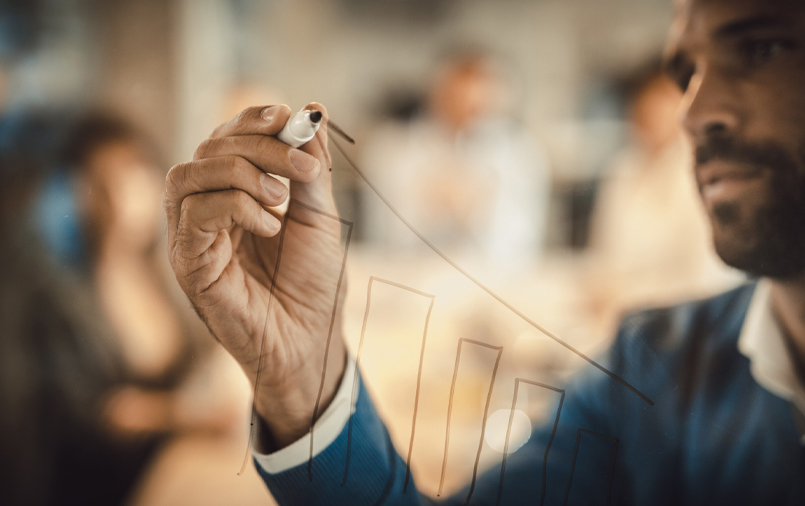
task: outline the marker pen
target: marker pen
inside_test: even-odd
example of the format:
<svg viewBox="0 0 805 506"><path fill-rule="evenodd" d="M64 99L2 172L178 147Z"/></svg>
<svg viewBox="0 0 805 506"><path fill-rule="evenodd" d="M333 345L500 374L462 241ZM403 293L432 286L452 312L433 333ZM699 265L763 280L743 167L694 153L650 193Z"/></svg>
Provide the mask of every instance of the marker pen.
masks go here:
<svg viewBox="0 0 805 506"><path fill-rule="evenodd" d="M320 111L312 110L303 110L292 115L284 127L277 136L280 140L293 147L297 148L309 141L314 137L321 124L322 114Z"/></svg>

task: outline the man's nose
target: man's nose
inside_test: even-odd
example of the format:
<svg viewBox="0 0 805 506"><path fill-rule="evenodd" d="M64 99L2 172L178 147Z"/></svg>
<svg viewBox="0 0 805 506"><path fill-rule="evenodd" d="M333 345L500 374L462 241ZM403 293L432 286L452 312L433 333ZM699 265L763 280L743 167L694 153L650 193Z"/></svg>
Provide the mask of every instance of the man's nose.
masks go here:
<svg viewBox="0 0 805 506"><path fill-rule="evenodd" d="M711 136L735 136L743 125L742 115L738 93L728 76L719 73L716 69L706 69L693 75L682 100L681 110L683 126L695 142Z"/></svg>

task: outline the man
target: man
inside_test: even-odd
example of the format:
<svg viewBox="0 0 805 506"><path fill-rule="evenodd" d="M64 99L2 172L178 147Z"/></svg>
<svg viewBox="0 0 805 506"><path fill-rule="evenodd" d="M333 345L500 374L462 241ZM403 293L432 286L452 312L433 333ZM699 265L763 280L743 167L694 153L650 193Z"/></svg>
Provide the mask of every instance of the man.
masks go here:
<svg viewBox="0 0 805 506"><path fill-rule="evenodd" d="M389 122L374 132L362 149L364 169L380 192L424 235L454 253L472 250L484 260L497 265L511 265L515 273L525 260L535 262L542 254L548 202L549 172L545 158L526 130L513 119L505 104L512 91L504 68L492 54L476 49L466 49L453 52L439 63L430 81L423 112L407 122ZM393 214L386 212L385 203L373 196L367 196L363 224L370 242L394 250L426 248L413 234L395 232L399 223ZM364 186L367 195L374 190Z"/></svg>
<svg viewBox="0 0 805 506"><path fill-rule="evenodd" d="M637 314L625 320L605 366L653 400L653 406L595 369L569 387L554 438L550 426L537 430L528 444L509 457L502 482L496 468L480 477L471 492L474 504L560 502L635 504L805 504L805 450L802 445L805 404L805 62L805 5L799 0L681 0L677 5L668 48L668 68L683 92L683 124L696 148L696 176L720 256L728 263L761 277L760 281L709 300ZM257 388L258 440L254 449L258 470L281 504L419 504L425 502L410 483L404 494L405 464L395 452L365 390L361 388L352 420L350 477L342 484L347 448L350 374L337 320L324 364L331 305L340 266L339 223L296 204L284 238L282 264L271 306L266 314L281 222L262 207L278 205L288 194L267 172L290 178L290 196L321 211L334 213L325 129L300 151L272 139L291 112L285 107L250 109L218 129L198 148L193 162L174 167L167 178L170 255L177 278L212 332L239 362ZM312 466L306 466L311 418L318 403ZM452 499L452 504L465 504L469 491ZM551 441L547 466L543 468L544 448ZM576 453L576 436L588 449ZM328 367L318 400L321 370Z"/></svg>

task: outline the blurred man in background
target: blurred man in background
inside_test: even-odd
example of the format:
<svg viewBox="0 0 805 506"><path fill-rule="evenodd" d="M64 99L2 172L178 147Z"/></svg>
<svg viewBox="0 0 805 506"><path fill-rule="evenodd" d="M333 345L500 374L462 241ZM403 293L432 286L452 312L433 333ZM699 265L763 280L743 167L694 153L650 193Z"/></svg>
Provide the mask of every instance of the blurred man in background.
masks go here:
<svg viewBox="0 0 805 506"><path fill-rule="evenodd" d="M468 253L475 252L487 260L501 264L537 261L543 249L550 181L547 161L533 139L507 112L512 91L500 64L491 55L478 51L457 51L440 64L428 89L425 113L401 128L387 129L374 137L364 152L365 164L382 192L427 237L451 251ZM411 248L418 245L417 237L399 230L396 217L367 189L366 197L369 238L382 245Z"/></svg>
<svg viewBox="0 0 805 506"><path fill-rule="evenodd" d="M805 97L805 7L800 0L678 0L669 42L668 69L683 93L683 124L695 147L697 182L711 223L717 252L727 263L762 279L712 299L641 313L626 318L605 364L612 376L606 377L596 370L568 387L559 424L538 428L531 440L509 459L505 472L487 471L466 493L449 500L453 504L469 503L471 494L478 502L534 503L537 499L628 504L802 504L805 500L803 445L805 430ZM287 107L252 108L217 129L197 150L193 161L175 166L167 178L169 253L176 277L215 336L233 354L257 388L255 400L259 431L254 450L258 468L275 498L283 504L420 504L427 501L416 493L363 386L354 409L349 404L352 370L338 329L324 354L341 259L339 223L302 210L283 236L283 274L271 270L278 246L279 219L265 210L287 197L267 172L290 178L290 196L324 212L334 212L326 126L299 151L274 139L291 114ZM582 430L600 435L598 443L578 453ZM342 468L352 465L352 478L344 481Z"/></svg>
<svg viewBox="0 0 805 506"><path fill-rule="evenodd" d="M657 61L642 68L628 84L630 141L611 162L601 187L594 211L591 233L592 270L589 274L586 289L606 333L611 334L623 312L638 307L667 305L692 297L701 297L714 294L740 282L742 276L728 268L718 259L713 249L710 229L704 214L691 170L691 149L677 120L682 94Z"/></svg>

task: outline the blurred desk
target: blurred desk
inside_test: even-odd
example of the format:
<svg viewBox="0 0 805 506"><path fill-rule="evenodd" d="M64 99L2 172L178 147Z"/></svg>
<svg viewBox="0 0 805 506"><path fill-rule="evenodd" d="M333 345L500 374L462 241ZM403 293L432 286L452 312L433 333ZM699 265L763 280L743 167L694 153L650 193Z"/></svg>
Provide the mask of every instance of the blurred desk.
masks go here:
<svg viewBox="0 0 805 506"><path fill-rule="evenodd" d="M275 504L251 462L247 464L246 471L240 476L236 475L241 465L246 447L246 437L226 438L197 435L191 435L174 439L159 454L141 482L140 487L131 502L131 506L187 506L255 505L265 506Z"/></svg>

